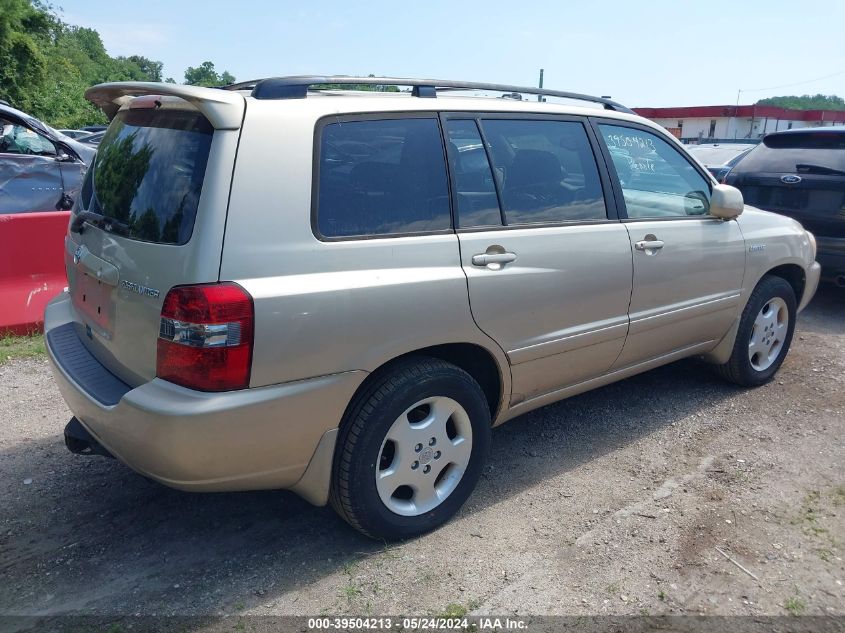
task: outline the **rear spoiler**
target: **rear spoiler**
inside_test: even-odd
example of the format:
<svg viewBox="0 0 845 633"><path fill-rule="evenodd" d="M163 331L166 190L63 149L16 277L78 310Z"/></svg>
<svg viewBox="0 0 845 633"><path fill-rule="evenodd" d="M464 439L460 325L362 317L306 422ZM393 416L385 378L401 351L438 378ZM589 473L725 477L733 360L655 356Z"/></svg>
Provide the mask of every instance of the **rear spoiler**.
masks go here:
<svg viewBox="0 0 845 633"><path fill-rule="evenodd" d="M234 92L212 88L166 83L148 82L114 82L96 85L85 91L85 98L103 111L110 120L114 118L119 109L134 97L149 95L158 95L179 97L189 102L204 115L215 129L239 129L244 116L245 100L242 95Z"/></svg>

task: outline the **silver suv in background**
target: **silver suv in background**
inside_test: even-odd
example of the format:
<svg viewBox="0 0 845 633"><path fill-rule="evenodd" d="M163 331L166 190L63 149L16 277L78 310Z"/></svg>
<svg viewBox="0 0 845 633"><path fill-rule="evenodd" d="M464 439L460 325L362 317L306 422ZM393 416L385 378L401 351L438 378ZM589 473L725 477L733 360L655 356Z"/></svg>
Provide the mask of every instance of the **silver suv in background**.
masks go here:
<svg viewBox="0 0 845 633"><path fill-rule="evenodd" d="M532 409L684 357L702 355L732 382L751 387L770 380L788 352L798 313L814 295L819 275L813 236L791 219L743 207L741 193L713 179L666 131L607 99L545 90L546 102L484 97L539 91L511 86L412 79L283 76L221 90L168 84L122 83L97 85L86 93L112 120L78 200L65 242L69 289L48 306L45 325L49 354L61 392L75 415L64 432L71 451L111 454L146 476L182 490L292 489L316 505L330 503L353 527L376 538L407 538L435 528L456 513L476 485L491 443L491 428ZM408 92L343 91L334 84L407 85Z"/></svg>

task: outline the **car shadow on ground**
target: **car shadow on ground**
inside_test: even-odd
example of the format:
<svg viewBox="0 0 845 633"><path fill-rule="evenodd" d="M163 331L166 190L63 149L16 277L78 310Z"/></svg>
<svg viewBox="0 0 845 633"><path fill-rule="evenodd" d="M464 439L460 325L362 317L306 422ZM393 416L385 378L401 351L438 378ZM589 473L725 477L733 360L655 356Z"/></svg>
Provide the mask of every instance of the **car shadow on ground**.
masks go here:
<svg viewBox="0 0 845 633"><path fill-rule="evenodd" d="M39 441L24 441L0 453L2 507L0 511L0 577L0 614L57 614L69 612L106 615L159 614L210 615L240 611L273 601L288 591L314 583L362 557L383 551L387 546L358 535L328 508L315 508L289 492L195 494L171 490L139 476L112 459L72 455L65 450L60 434ZM648 435L737 393L737 389L721 381L698 360L685 360L529 413L495 430L490 464L473 496L455 520L470 525L472 515L526 489ZM801 322L811 329L826 314L841 313L842 298L824 289ZM59 429L63 421L49 421Z"/></svg>

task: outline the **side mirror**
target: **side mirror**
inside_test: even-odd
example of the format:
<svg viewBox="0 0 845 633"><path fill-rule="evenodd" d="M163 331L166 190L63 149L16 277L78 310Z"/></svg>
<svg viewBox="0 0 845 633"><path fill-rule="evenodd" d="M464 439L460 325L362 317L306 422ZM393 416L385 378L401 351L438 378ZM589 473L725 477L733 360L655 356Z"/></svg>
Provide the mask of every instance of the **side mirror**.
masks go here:
<svg viewBox="0 0 845 633"><path fill-rule="evenodd" d="M62 150L59 150L59 153L55 157L56 162L74 162L75 158Z"/></svg>
<svg viewBox="0 0 845 633"><path fill-rule="evenodd" d="M744 206L744 202L742 194L739 189L729 185L721 184L717 184L713 188L710 200L710 206L709 213L713 216L725 220L731 220L736 218L743 212Z"/></svg>

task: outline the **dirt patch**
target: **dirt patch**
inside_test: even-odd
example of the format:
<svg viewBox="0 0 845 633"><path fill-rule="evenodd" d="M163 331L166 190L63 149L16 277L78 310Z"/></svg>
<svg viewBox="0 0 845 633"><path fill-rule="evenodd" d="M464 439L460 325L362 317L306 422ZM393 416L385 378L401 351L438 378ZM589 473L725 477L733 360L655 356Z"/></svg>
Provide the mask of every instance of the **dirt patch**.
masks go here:
<svg viewBox="0 0 845 633"><path fill-rule="evenodd" d="M528 414L496 430L492 458L477 491L456 519L430 536L389 547L360 537L326 508L313 508L290 493L189 494L170 490L143 479L113 460L70 455L62 445L61 430L69 417L43 359L14 360L0 366L0 614L47 614L75 613L108 615L333 614L715 614L730 615L845 614L843 546L845 535L845 447L842 442L845 413L845 292L826 287L801 317L792 352L775 382L749 392L726 385L695 360L680 362Z"/></svg>

